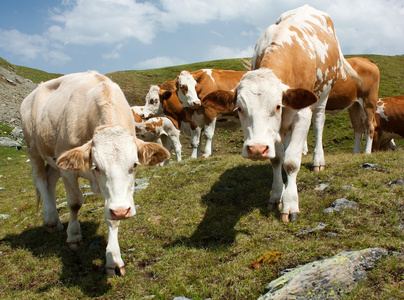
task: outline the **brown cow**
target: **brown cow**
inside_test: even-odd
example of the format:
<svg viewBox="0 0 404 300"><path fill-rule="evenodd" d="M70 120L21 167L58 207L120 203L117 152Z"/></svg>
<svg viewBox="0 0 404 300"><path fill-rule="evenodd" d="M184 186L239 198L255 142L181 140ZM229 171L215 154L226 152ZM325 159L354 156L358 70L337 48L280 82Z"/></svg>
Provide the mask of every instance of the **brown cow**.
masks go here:
<svg viewBox="0 0 404 300"><path fill-rule="evenodd" d="M375 122L375 118L376 104L378 100L378 94L380 78L380 72L377 66L365 58L359 57L347 59L348 62L357 73L361 80L360 84L348 76L345 81L339 76L329 96L326 107L327 113L336 114L341 110L348 109L350 117L354 130L354 146L353 153L360 153L361 141L362 135L364 131L364 126L362 120L362 112L364 112L365 117L364 121L366 130L366 144L365 153L371 154L372 144Z"/></svg>
<svg viewBox="0 0 404 300"><path fill-rule="evenodd" d="M380 99L377 103L377 108L375 117L376 121L376 124L373 142L373 151L391 149L395 150L396 148L392 139L397 138L404 138L404 95L400 95L398 96L389 97Z"/></svg>
<svg viewBox="0 0 404 300"><path fill-rule="evenodd" d="M272 194L269 201L271 206L278 204L282 212L282 220L286 222L295 220L299 213L298 196L296 180L300 166L303 147L310 126L312 114L316 137L316 144L314 152L313 166L320 171L325 165L322 143L322 132L324 124L326 103L330 92L340 74L345 79L346 73L359 82L357 74L344 58L334 31L333 23L328 14L305 5L296 9L283 13L274 25L270 26L256 43L252 64L253 70L246 73L238 85L235 93L221 91L219 97L229 99L221 101L227 105L226 110L235 107L238 111L244 135L244 142L242 154L246 158L263 160L270 158L273 170ZM282 176L282 164L287 177L287 188L284 187ZM290 138L285 148L282 143L289 134ZM206 96L206 100L213 99L214 93Z"/></svg>

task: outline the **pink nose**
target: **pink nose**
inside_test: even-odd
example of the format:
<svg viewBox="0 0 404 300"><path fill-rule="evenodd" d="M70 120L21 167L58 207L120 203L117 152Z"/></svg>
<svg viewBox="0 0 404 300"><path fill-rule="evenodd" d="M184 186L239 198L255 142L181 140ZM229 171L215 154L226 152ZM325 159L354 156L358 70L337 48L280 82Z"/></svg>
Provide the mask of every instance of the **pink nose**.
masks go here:
<svg viewBox="0 0 404 300"><path fill-rule="evenodd" d="M191 104L195 107L197 107L201 105L201 101L197 100L198 101L195 101Z"/></svg>
<svg viewBox="0 0 404 300"><path fill-rule="evenodd" d="M263 159L268 158L269 148L268 146L264 145L255 145L251 146L248 146L246 147L248 158L253 159Z"/></svg>
<svg viewBox="0 0 404 300"><path fill-rule="evenodd" d="M110 209L110 214L112 219L115 220L121 220L126 219L130 217L131 210L130 206L129 208L119 208L114 210Z"/></svg>

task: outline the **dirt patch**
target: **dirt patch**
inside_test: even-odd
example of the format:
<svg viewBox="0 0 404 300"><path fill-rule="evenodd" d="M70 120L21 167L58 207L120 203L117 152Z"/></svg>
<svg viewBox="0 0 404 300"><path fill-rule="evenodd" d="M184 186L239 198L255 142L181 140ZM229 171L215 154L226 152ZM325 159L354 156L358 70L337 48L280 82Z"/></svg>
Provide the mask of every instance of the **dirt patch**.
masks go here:
<svg viewBox="0 0 404 300"><path fill-rule="evenodd" d="M19 109L21 103L30 92L34 90L37 86L37 84L28 79L20 76L0 66L0 123L6 124L12 126L19 126L21 125Z"/></svg>

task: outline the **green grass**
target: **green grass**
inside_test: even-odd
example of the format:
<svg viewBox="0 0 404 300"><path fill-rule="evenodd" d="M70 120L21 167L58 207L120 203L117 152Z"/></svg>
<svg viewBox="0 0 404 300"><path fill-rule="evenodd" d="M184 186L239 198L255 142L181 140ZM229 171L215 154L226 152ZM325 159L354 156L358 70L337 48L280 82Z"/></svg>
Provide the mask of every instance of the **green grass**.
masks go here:
<svg viewBox="0 0 404 300"><path fill-rule="evenodd" d="M213 158L190 160L190 138L182 137L184 162L178 163L173 160L166 167L140 168L136 178L149 178L149 188L134 195L138 215L121 223L119 238L122 256L126 266L127 276L107 278L104 271L107 230L103 216L103 200L97 196L87 196L79 213L84 242L75 253L66 247L66 230L48 235L42 226L42 209L37 213L34 187L26 150L0 147L0 191L0 214L9 214L10 218L0 221L0 298L21 299L47 298L56 299L146 299L153 294L155 299L171 299L178 295L194 299L257 299L266 284L279 276L282 270L347 251L375 247L403 252L404 187L390 184L404 177L404 150L352 156L353 134L347 111L335 116L327 116L324 137L327 169L320 173L311 172L312 151L303 158L298 180L301 216L295 223L282 224L278 210L268 210L267 205L271 190L272 172L269 162L253 162L240 157L243 140L241 129L233 130L217 129L213 144ZM402 258L392 256L381 261L370 273L367 279L343 299L403 299L404 263ZM141 104L150 85L173 79L181 69L193 70L207 67L242 69L241 60L228 60L153 70L116 72L107 75L122 85L125 93ZM381 96L404 94L402 57L366 56L378 65L382 71ZM321 212L336 199L341 197L358 202L358 208L328 215ZM280 259L255 270L249 264L266 252L281 252ZM299 231L316 227L320 223L328 224L325 230L300 236ZM57 188L57 205L64 202L65 192L61 181ZM68 208L60 206L59 215L66 229L68 220ZM376 169L365 169L361 166L366 162L379 164ZM330 184L324 191L318 191L314 188L321 183ZM1 125L0 135L7 135L11 128ZM314 143L314 137L311 131L308 139L310 148ZM404 147L402 141L396 141L399 147ZM83 192L90 191L83 186Z"/></svg>

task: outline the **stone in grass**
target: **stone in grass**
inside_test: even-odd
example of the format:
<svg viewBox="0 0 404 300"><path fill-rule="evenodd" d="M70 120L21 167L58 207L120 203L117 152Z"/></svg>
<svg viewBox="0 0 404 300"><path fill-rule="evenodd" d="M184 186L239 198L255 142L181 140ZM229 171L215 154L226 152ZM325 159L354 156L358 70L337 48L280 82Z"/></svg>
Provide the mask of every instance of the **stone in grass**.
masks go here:
<svg viewBox="0 0 404 300"><path fill-rule="evenodd" d="M369 248L359 251L343 252L331 258L315 261L295 268L268 284L265 288L267 293L258 298L258 300L281 299L332 299L347 293L353 289L357 283L365 279L368 271L382 258L388 255L388 251L381 248Z"/></svg>
<svg viewBox="0 0 404 300"><path fill-rule="evenodd" d="M336 211L339 211L347 209L353 209L357 207L358 203L353 201L350 201L344 198L338 198L340 199L336 199L332 204L332 206L323 210L324 213L332 213Z"/></svg>

